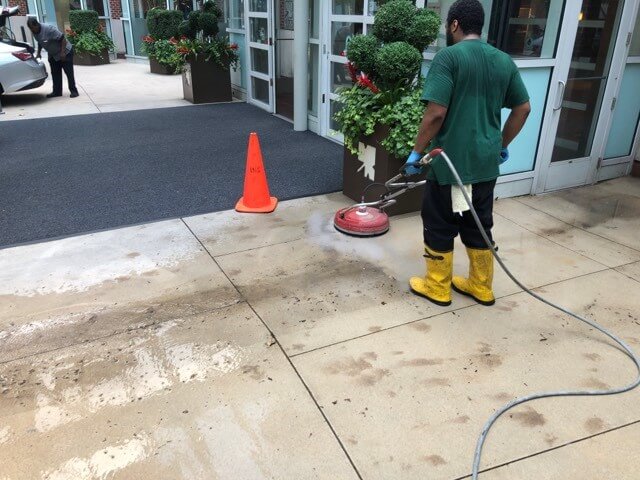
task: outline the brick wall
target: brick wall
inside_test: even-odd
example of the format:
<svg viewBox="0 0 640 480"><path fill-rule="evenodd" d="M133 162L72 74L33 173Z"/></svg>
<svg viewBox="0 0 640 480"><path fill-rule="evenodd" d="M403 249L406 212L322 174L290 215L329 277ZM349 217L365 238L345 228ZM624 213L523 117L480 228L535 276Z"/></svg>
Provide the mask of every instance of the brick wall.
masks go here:
<svg viewBox="0 0 640 480"><path fill-rule="evenodd" d="M20 15L26 15L29 13L28 9L28 5L26 0L9 0L9 5L10 7L17 6L20 8Z"/></svg>
<svg viewBox="0 0 640 480"><path fill-rule="evenodd" d="M109 4L111 16L112 19L119 19L122 17L122 13L121 0L109 0ZM123 0L126 1L128 0Z"/></svg>

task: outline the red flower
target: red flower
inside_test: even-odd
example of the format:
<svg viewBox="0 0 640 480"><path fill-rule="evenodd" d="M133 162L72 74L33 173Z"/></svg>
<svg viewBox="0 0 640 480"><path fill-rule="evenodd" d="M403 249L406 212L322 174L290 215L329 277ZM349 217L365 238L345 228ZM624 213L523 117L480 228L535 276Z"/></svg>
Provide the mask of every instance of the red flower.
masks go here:
<svg viewBox="0 0 640 480"><path fill-rule="evenodd" d="M178 42L175 37L171 37L169 40L170 43L177 46Z"/></svg>
<svg viewBox="0 0 640 480"><path fill-rule="evenodd" d="M177 48L177 53L184 55L186 55L190 53L190 50L186 47L182 46Z"/></svg>
<svg viewBox="0 0 640 480"><path fill-rule="evenodd" d="M380 92L380 91L373 83L364 72L361 75L357 77L357 83L361 86L369 89L372 93L376 94Z"/></svg>
<svg viewBox="0 0 640 480"><path fill-rule="evenodd" d="M148 43L154 43L155 41L155 39L151 36L147 35L142 38L143 42Z"/></svg>
<svg viewBox="0 0 640 480"><path fill-rule="evenodd" d="M350 75L352 82L356 82L358 78L358 74L357 70L355 66L352 62L347 62L346 67Z"/></svg>
<svg viewBox="0 0 640 480"><path fill-rule="evenodd" d="M229 48L232 50L238 50L239 46L235 43L233 43L229 45Z"/></svg>
<svg viewBox="0 0 640 480"><path fill-rule="evenodd" d="M184 35L183 34L180 38L181 41L187 40L187 37Z"/></svg>

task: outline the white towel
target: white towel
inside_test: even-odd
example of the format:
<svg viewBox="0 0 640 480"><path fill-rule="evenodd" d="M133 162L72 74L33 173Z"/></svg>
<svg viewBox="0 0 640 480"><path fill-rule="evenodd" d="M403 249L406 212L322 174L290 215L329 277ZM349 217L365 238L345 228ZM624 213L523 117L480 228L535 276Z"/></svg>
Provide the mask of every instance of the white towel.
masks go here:
<svg viewBox="0 0 640 480"><path fill-rule="evenodd" d="M452 185L451 191L452 207L453 212L456 213L461 214L466 211L470 211L470 208L461 189L458 185ZM468 195L471 200L472 197L472 185L464 185L464 189Z"/></svg>

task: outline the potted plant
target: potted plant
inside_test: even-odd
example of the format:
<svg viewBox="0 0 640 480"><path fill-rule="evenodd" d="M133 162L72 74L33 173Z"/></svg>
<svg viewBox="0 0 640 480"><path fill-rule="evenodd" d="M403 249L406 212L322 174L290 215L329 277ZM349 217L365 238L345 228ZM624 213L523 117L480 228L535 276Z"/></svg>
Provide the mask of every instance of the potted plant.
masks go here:
<svg viewBox="0 0 640 480"><path fill-rule="evenodd" d="M437 13L416 7L410 0L392 0L383 4L376 13L371 34L354 36L346 46L347 66L353 85L340 90L338 99L340 106L335 118L344 136L343 193L351 198L360 202L365 187L372 183L382 183L396 175L411 151L425 107L420 100L423 83L421 76L423 50L436 39L441 23ZM421 207L423 189L414 189L399 197L396 204L386 210L391 215L417 210ZM381 192L370 188L365 199L371 201L377 199Z"/></svg>
<svg viewBox="0 0 640 480"><path fill-rule="evenodd" d="M147 14L147 27L150 34L143 37L142 51L149 57L150 69L151 73L168 75L173 74L180 73L183 63L183 57L176 52L178 30L183 18L182 13L175 10L169 10L158 8L153 8Z"/></svg>
<svg viewBox="0 0 640 480"><path fill-rule="evenodd" d="M112 40L104 31L99 19L98 12L91 10L73 10L69 12L70 24L70 28L66 31L68 40L74 46L74 65L100 65L110 63L109 52L115 51L115 46Z"/></svg>
<svg viewBox="0 0 640 480"><path fill-rule="evenodd" d="M203 4L202 11L196 11L191 13L186 21L182 22L179 31L181 38L177 43L176 50L183 58L185 63L183 69L183 86L184 98L193 103L207 103L228 102L232 101L232 95L230 73L230 67L237 68L238 61L237 44L229 44L227 37L219 37L218 19L222 16L222 12L214 2L208 1Z"/></svg>

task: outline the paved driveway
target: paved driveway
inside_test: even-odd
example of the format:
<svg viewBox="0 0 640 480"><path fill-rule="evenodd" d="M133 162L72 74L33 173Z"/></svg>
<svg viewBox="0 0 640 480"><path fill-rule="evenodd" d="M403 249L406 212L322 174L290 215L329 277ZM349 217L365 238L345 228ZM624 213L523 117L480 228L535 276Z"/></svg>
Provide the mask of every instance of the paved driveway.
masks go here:
<svg viewBox="0 0 640 480"><path fill-rule="evenodd" d="M37 89L2 96L1 100L5 114L0 116L0 121L27 119L145 109L190 105L183 97L181 75L168 76L151 74L147 63L136 63L125 60L117 60L108 65L96 66L75 66L76 82L81 96L74 99L69 98L66 81L66 77L62 77L65 90L63 97L48 99L44 96L53 90L50 77L43 86Z"/></svg>

